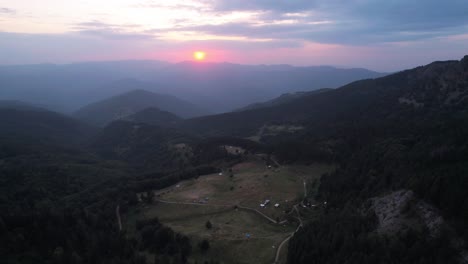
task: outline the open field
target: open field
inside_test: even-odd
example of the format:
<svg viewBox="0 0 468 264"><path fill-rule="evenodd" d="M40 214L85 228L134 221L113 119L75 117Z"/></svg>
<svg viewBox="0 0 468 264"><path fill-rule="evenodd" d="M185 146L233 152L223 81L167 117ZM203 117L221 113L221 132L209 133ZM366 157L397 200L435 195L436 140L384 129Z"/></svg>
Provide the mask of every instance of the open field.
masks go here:
<svg viewBox="0 0 468 264"><path fill-rule="evenodd" d="M222 263L273 263L277 249L281 242L295 231L298 223L288 222L281 224L273 223L280 220L286 219L286 213L296 204L300 201L304 194L304 183L315 179L319 179L322 174L332 170L334 166L319 164L308 166L284 166L277 168L266 166L260 159L238 164L230 168L223 169L222 176L218 173L199 177L198 179L187 180L165 189L154 192L156 196L154 204L142 207L136 218L151 218L158 217L161 222L171 227L176 231L189 236L193 242L194 249L192 260L201 263L205 261L216 260ZM210 250L203 255L196 245L203 239L210 241ZM287 243L280 253L280 260L284 261L287 249ZM235 206L252 208L264 214L264 216L252 210L243 210ZM259 206L267 199L272 200L264 209ZM212 229L207 229L205 225L208 220L212 223ZM275 203L281 204L278 208L273 207Z"/></svg>
<svg viewBox="0 0 468 264"><path fill-rule="evenodd" d="M268 168L260 161L253 161L238 164L229 169L223 171L222 175L214 174L204 176L194 179L181 182L175 186L156 192L159 200L193 203L198 203L218 205L238 205L257 209L274 219L280 218L284 215L284 211L289 211L295 203L303 197L304 193L304 181L309 181L312 179L318 179L324 173L332 169L332 166L318 164L310 166L285 166L278 168ZM259 206L267 199L271 201L264 209ZM276 203L280 204L279 208L273 207Z"/></svg>
<svg viewBox="0 0 468 264"><path fill-rule="evenodd" d="M280 243L294 231L296 227L294 223L282 225L271 224L258 214L241 210L237 210L231 207L221 207L209 205L186 205L157 203L152 206L148 207L139 218L149 218L158 217L162 223L166 224L176 231L189 236L193 242L194 248L192 259L202 263L206 260L208 261L212 259L218 260L222 263L273 263L276 250ZM201 253L196 246L203 239L210 241L210 250L205 254ZM208 220L212 223L212 229L207 229L205 225ZM246 234L250 234L250 238L247 238Z"/></svg>

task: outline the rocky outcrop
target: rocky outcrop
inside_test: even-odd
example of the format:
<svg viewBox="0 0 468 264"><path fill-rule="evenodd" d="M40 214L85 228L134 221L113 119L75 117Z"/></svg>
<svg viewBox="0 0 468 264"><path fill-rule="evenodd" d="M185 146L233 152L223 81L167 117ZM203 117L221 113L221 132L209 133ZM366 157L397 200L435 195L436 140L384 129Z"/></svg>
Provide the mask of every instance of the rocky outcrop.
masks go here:
<svg viewBox="0 0 468 264"><path fill-rule="evenodd" d="M376 231L381 234L393 234L407 229L411 227L421 226L425 226L433 237L438 236L440 231L445 224L442 217L436 208L425 202L415 197L414 193L409 190L400 190L381 197L377 197L370 200L373 202L371 207L377 216L379 223L378 227Z"/></svg>

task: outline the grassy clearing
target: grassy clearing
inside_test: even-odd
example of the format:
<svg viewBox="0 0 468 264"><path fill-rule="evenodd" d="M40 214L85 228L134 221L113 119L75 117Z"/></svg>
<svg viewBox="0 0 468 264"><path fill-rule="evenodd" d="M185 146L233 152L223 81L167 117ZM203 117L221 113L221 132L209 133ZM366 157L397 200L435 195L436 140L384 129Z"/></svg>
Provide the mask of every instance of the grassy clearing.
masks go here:
<svg viewBox="0 0 468 264"><path fill-rule="evenodd" d="M152 205L141 206L139 213L135 214L134 218L149 218L158 217L161 222L169 226L178 232L188 235L193 240L194 251L192 255L192 260L201 263L205 261L216 260L222 263L273 263L278 245L296 229L296 223L290 223L283 226L271 223L261 216L253 212L234 209L235 204L253 208L258 210L274 219L284 219L286 212L304 196L304 181L311 182L319 179L322 174L333 170L333 166L318 164L310 166L285 166L278 168L268 168L261 160L254 160L249 162L240 163L224 171L222 175L214 174L203 176L196 179L181 182L169 188L156 192L157 198L166 201L188 203L194 203L198 205L172 204L156 202ZM210 250L204 254L198 249L197 245L202 239L207 239L210 243ZM260 208L260 204L266 199L272 200L266 208ZM282 261L286 258L287 245L281 252ZM207 229L205 225L208 220L213 224L212 229ZM274 207L274 203L280 203L279 209ZM252 235L250 239L246 238L247 233Z"/></svg>
<svg viewBox="0 0 468 264"><path fill-rule="evenodd" d="M159 203L152 206L145 211L143 217L148 218L157 216L165 224L169 226L176 231L187 235L192 239L194 247L194 252L192 256L192 260L201 263L207 260L215 259L225 263L267 263L273 261L277 245L295 229L295 225L290 225L280 226L268 223L264 218L252 213L225 207L165 204ZM203 254L196 246L203 238L210 242L210 249L207 253ZM208 220L212 223L212 229L207 229L205 225ZM248 240L246 233L252 235Z"/></svg>
<svg viewBox="0 0 468 264"><path fill-rule="evenodd" d="M195 217L202 216L217 214L233 210L233 207L211 206L204 206L184 205L174 204L156 203L151 206L147 206L146 209L142 210L144 217L148 218L152 218L157 217L161 222L178 221L180 220L185 221L189 218L191 219Z"/></svg>
<svg viewBox="0 0 468 264"><path fill-rule="evenodd" d="M200 177L192 180L184 181L172 187L157 193L160 199L171 201L186 202L200 202L208 204L235 205L240 205L257 209L274 219L283 217L285 210L289 210L297 201L303 198L304 190L304 181L309 182L315 179L319 179L322 174L331 170L333 166L317 164L312 166L286 166L279 168L269 168L259 161L240 163L232 167L232 172L228 171L223 172L223 175L215 174ZM271 200L270 204L265 208L260 208L260 204L267 199ZM273 206L277 203L281 204L278 209Z"/></svg>

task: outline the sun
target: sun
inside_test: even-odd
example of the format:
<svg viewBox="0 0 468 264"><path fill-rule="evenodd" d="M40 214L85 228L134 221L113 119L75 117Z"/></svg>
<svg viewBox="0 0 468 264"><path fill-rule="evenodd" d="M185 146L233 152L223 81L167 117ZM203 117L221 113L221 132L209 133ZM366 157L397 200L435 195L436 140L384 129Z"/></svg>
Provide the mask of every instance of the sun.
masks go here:
<svg viewBox="0 0 468 264"><path fill-rule="evenodd" d="M194 52L193 57L194 55L195 60L201 61L205 59L206 57L206 53L202 51L196 51L198 52Z"/></svg>

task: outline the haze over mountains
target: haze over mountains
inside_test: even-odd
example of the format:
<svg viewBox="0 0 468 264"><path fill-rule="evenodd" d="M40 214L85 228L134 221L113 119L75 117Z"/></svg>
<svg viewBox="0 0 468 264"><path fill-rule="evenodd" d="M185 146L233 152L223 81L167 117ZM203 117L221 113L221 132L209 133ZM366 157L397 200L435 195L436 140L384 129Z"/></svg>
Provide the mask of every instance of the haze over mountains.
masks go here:
<svg viewBox="0 0 468 264"><path fill-rule="evenodd" d="M238 112L233 112L187 120L184 124L191 131L196 131L207 133L232 135L236 133L240 136L252 136L252 131L257 131L263 125L270 123L284 123L310 125L313 130L318 129L318 125L333 125L363 118L370 119L377 121L382 118L392 117L391 113L398 113L402 110L414 109L415 113L431 115L442 110L453 109L462 109L467 103L466 77L464 74L468 61L466 57L460 61L435 62L431 64L372 80L363 80L354 82L337 89L306 93L278 104L269 102L274 107L260 107ZM275 102L283 102L279 96ZM328 127L325 129L333 131L337 129Z"/></svg>
<svg viewBox="0 0 468 264"><path fill-rule="evenodd" d="M130 121L136 123L143 123L163 127L169 126L173 126L182 121L181 118L167 111L163 111L157 108L152 107L146 108L131 115L124 117L123 120Z"/></svg>
<svg viewBox="0 0 468 264"><path fill-rule="evenodd" d="M175 64L157 61L119 61L115 62L96 62L61 65L46 64L40 65L6 66L0 66L0 100L17 100L45 106L52 110L67 113L73 112L86 105L96 102L127 92L138 89L163 94L172 95L198 106L211 113L217 113L231 111L253 103L270 100L282 94L303 91L310 91L322 88L335 88L356 80L379 77L385 74L362 69L340 69L322 66L312 67L296 67L285 65L275 65L269 66L263 65L253 66L224 63L204 63L186 62Z"/></svg>
<svg viewBox="0 0 468 264"><path fill-rule="evenodd" d="M167 120L167 121L174 120L179 116L185 118L207 115L208 111L170 95L158 94L143 90L134 90L129 92L106 99L102 101L90 104L78 110L74 115L77 118L98 126L105 125L115 120L128 118L132 119L134 118L139 119L149 115L154 115L156 110L160 111L158 116ZM153 111L146 111L137 115L137 113L148 108L153 108ZM171 117L161 111L166 111L171 113L176 116ZM134 115L136 116L130 117L128 117Z"/></svg>
<svg viewBox="0 0 468 264"><path fill-rule="evenodd" d="M263 102L259 102L252 104L248 105L237 110L235 111L243 111L269 107L276 106L288 103L298 98L310 95L318 94L324 92L330 91L333 89L329 88L322 88L324 89L319 89L309 92L299 92L282 94L282 95L276 98Z"/></svg>

